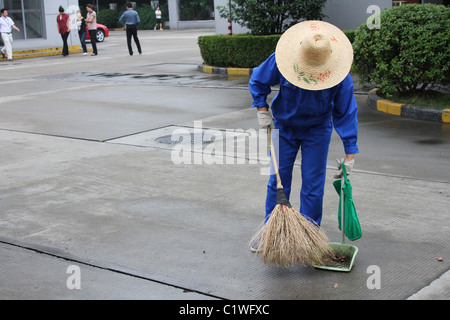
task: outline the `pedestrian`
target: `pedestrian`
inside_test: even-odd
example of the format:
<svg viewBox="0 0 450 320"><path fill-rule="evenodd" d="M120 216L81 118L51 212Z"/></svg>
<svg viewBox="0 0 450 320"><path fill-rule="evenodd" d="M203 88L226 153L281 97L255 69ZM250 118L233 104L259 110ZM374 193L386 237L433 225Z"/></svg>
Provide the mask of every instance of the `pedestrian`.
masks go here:
<svg viewBox="0 0 450 320"><path fill-rule="evenodd" d="M83 55L87 55L87 50L85 41L87 36L87 33L85 20L80 11L77 11L77 27L80 41L83 51Z"/></svg>
<svg viewBox="0 0 450 320"><path fill-rule="evenodd" d="M71 27L69 15L64 12L64 9L61 5L59 8L59 14L57 17L57 27L63 41L63 43L62 56L66 56L69 55L68 43L67 42L70 32L70 27Z"/></svg>
<svg viewBox="0 0 450 320"><path fill-rule="evenodd" d="M8 17L8 13L6 9L2 7L1 11L0 24L0 31L1 35L4 45L1 50L3 58L6 58L5 51L7 56L8 61L13 61L12 46L13 39L12 34L12 29L17 30L15 31L20 32L20 29L16 27L12 19Z"/></svg>
<svg viewBox="0 0 450 320"><path fill-rule="evenodd" d="M137 28L140 21L138 13L133 9L132 3L127 3L126 7L127 7L126 11L123 13L119 19L119 21L124 27L126 31L127 43L129 54L133 56L133 52L131 42L132 36L137 47L139 54L142 54L140 43L137 34Z"/></svg>
<svg viewBox="0 0 450 320"><path fill-rule="evenodd" d="M159 7L158 6L155 12L156 18L156 24L154 28L155 31L159 23L160 29L161 30L163 30L162 23L162 14Z"/></svg>
<svg viewBox="0 0 450 320"><path fill-rule="evenodd" d="M90 39L92 47L93 52L92 50L91 56L95 56L99 53L97 52L96 39L97 28L96 15L95 8L96 7L91 4L87 4L86 8L87 12L87 16L85 20L86 24L87 23L89 35L90 35Z"/></svg>
<svg viewBox="0 0 450 320"><path fill-rule="evenodd" d="M357 139L358 127L357 110L352 79L349 73L353 58L352 46L343 32L331 24L320 21L304 21L291 27L282 35L273 54L253 71L248 87L253 97L253 107L257 108L257 115L260 126L264 128L275 128L273 141L277 141L279 172L284 189L288 198L291 190L293 167L298 151L301 150L301 177L300 212L306 217L320 225L321 221L328 152L333 126L343 142L347 174L352 170L355 154L358 154ZM268 184L265 208L265 221L267 221L277 202L276 196L277 186L276 176L272 170ZM267 96L271 93L271 86L280 85L279 92L272 101L270 108L266 101Z"/></svg>

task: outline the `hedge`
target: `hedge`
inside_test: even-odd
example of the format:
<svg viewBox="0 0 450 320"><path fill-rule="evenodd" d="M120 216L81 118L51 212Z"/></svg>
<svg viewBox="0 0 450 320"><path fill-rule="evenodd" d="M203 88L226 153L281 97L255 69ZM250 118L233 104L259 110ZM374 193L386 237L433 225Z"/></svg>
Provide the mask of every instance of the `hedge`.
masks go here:
<svg viewBox="0 0 450 320"><path fill-rule="evenodd" d="M217 67L255 68L263 62L275 51L277 43L281 35L258 36L246 34L236 34L231 36L225 35L199 36L198 43L204 64ZM352 43L354 37L355 31L351 30L345 30L344 32Z"/></svg>
<svg viewBox="0 0 450 320"><path fill-rule="evenodd" d="M250 68L256 67L266 60L275 50L280 35L263 36L241 35L214 35L210 36L199 36L198 42L203 60L205 64L218 67L227 67Z"/></svg>
<svg viewBox="0 0 450 320"><path fill-rule="evenodd" d="M353 46L354 47L355 65L362 81L369 82L373 81L377 84L382 94L388 97L395 94L405 95L414 92L429 90L439 85L444 86L450 84L450 8L439 5L428 4L424 5L410 5L394 7L381 13L381 29L369 29L364 23L358 28Z"/></svg>
<svg viewBox="0 0 450 320"><path fill-rule="evenodd" d="M352 44L353 44L355 38L356 30L343 30L344 34L345 34Z"/></svg>

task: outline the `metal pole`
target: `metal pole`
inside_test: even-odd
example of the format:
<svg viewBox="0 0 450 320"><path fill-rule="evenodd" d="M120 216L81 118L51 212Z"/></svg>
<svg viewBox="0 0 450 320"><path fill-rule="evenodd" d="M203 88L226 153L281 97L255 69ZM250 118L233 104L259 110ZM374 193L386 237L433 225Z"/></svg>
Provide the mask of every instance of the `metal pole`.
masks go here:
<svg viewBox="0 0 450 320"><path fill-rule="evenodd" d="M342 238L342 242L340 243L344 244L345 242L345 215L344 196L344 190L343 188L345 181L343 173L342 172L341 183L341 191L340 196L341 196L340 200L341 214L341 222ZM344 166L344 164L341 165Z"/></svg>
<svg viewBox="0 0 450 320"><path fill-rule="evenodd" d="M228 35L231 36L232 34L232 23L231 18L232 14L231 11L231 0L229 0L229 15L230 15L228 19Z"/></svg>

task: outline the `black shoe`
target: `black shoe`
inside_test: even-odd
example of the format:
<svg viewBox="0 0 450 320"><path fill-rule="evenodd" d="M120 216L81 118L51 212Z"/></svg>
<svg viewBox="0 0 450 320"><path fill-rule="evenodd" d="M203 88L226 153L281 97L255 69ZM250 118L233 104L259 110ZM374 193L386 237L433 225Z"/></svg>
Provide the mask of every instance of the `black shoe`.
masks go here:
<svg viewBox="0 0 450 320"><path fill-rule="evenodd" d="M6 57L4 53L2 52L1 51L2 55L2 58L5 59Z"/></svg>

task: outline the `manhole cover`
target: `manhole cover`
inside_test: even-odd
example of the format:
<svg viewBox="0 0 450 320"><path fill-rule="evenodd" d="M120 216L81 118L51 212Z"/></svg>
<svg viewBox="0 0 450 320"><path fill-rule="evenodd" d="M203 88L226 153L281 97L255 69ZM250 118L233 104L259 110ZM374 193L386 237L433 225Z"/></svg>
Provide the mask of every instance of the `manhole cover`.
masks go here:
<svg viewBox="0 0 450 320"><path fill-rule="evenodd" d="M179 144L189 144L193 145L195 144L208 145L214 143L226 143L226 139L239 140L248 138L249 134L245 132L229 131L209 129L193 127L170 126L161 128L124 137L107 141L110 143L116 143L150 147L165 148L170 149Z"/></svg>
<svg viewBox="0 0 450 320"><path fill-rule="evenodd" d="M209 144L215 141L217 137L213 135L203 134L202 135L198 134L191 133L189 138L186 136L180 136L177 138L172 135L166 135L155 139L155 142L163 144L172 145L174 145L182 143L186 143L197 144L195 143Z"/></svg>

